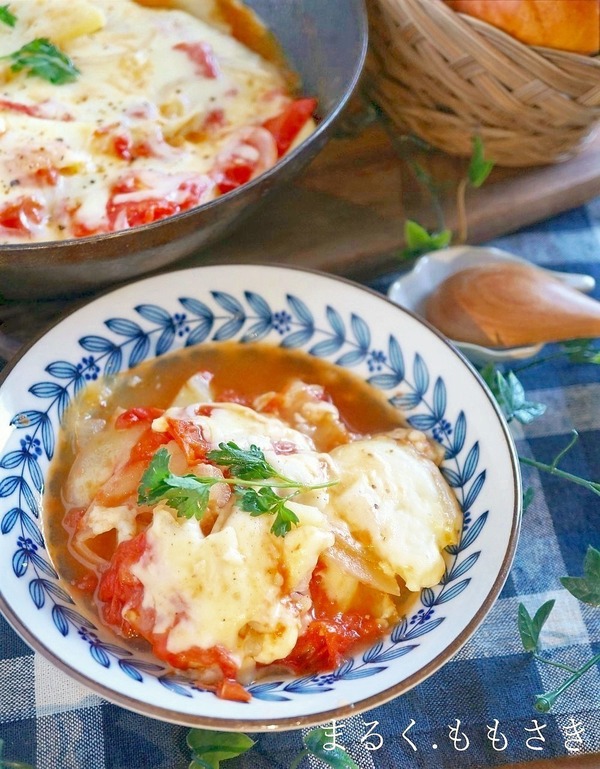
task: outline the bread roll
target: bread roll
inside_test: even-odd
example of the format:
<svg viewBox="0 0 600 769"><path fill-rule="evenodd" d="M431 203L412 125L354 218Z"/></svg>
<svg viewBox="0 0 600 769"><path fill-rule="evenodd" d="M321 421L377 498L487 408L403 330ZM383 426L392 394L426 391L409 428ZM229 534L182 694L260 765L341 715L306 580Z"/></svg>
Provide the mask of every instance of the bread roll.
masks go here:
<svg viewBox="0 0 600 769"><path fill-rule="evenodd" d="M478 18L506 32L526 44L546 47L583 54L597 54L600 50L600 0L444 0L455 11Z"/></svg>

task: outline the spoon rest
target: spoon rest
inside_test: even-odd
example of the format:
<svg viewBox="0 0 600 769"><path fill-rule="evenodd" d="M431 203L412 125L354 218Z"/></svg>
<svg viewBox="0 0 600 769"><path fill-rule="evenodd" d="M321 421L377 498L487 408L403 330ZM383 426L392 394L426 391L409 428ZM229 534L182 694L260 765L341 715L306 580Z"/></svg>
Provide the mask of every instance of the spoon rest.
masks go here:
<svg viewBox="0 0 600 769"><path fill-rule="evenodd" d="M425 301L439 285L456 272L484 263L501 262L527 265L531 263L511 253L491 247L458 246L429 253L417 260L412 270L398 278L388 289L388 298L425 318ZM472 362L482 365L489 362L495 363L526 359L538 353L545 346L543 341L530 344L518 344L514 346L500 347L455 340L450 334L450 339ZM595 287L594 278L588 275L547 270L538 267L537 270L546 273L563 284L584 293L592 291Z"/></svg>

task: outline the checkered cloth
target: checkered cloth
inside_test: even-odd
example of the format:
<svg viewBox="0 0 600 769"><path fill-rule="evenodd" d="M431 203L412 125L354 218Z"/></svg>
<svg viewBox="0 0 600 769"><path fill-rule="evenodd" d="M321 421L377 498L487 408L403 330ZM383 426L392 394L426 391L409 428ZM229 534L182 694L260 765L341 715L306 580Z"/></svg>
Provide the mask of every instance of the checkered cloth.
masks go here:
<svg viewBox="0 0 600 769"><path fill-rule="evenodd" d="M580 574L587 545L600 546L600 504L597 496L580 487L524 467L524 484L536 493L525 514L516 559L505 588L485 621L456 657L414 690L379 708L337 723L335 740L347 749L361 769L448 769L493 766L578 753L600 753L600 668L596 666L558 700L551 713L542 715L532 708L534 695L553 688L566 677L563 671L533 661L522 649L517 629L517 607L522 601L532 613L551 597L557 602L543 633L543 649L554 660L578 667L600 651L600 610L583 605L561 588L559 577ZM31 763L38 769L186 769L191 758L185 743L187 729L136 715L106 702L66 677L25 645L0 618L0 737L5 741L4 757ZM564 469L591 479L600 480L600 365L577 365L551 358L554 347L547 347L540 357L549 357L546 363L517 372L531 400L547 403L547 413L527 427L516 424L513 429L520 455L548 462L566 445L571 429L577 428L581 438L561 464ZM600 197L587 205L493 242L542 265L594 274L600 287ZM287 769L302 747L302 730L278 734L255 735L257 743L248 754L225 764L233 769ZM396 276L390 275L373 285L383 292ZM323 767L323 762L310 758L302 766Z"/></svg>

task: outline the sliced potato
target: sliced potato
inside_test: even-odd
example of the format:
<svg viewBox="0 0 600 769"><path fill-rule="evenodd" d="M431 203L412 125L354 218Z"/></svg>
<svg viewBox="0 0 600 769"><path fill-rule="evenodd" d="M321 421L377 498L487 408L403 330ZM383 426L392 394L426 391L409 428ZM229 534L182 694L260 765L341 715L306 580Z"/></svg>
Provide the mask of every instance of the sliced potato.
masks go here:
<svg viewBox="0 0 600 769"><path fill-rule="evenodd" d="M106 25L106 17L101 8L86 0L44 0L43 9L32 21L29 28L29 32L33 38L47 37L58 45L64 44L78 37L94 33Z"/></svg>

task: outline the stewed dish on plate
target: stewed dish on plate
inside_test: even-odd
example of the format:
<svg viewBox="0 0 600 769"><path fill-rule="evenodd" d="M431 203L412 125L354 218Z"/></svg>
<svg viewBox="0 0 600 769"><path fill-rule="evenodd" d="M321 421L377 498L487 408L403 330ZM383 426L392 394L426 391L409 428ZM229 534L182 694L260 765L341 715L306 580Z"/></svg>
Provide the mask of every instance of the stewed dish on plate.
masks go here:
<svg viewBox="0 0 600 769"><path fill-rule="evenodd" d="M43 506L49 545L58 570L105 624L135 644L145 641L160 660L188 674L196 684L229 699L247 700L250 696L244 686L279 670L305 675L335 670L350 654L380 638L398 622L413 595L438 583L445 571L444 548L458 541L462 518L458 501L441 473L442 447L405 423L400 413L351 373L301 353L258 345L229 344L209 345L173 354L88 387L66 414L60 449Z"/></svg>

